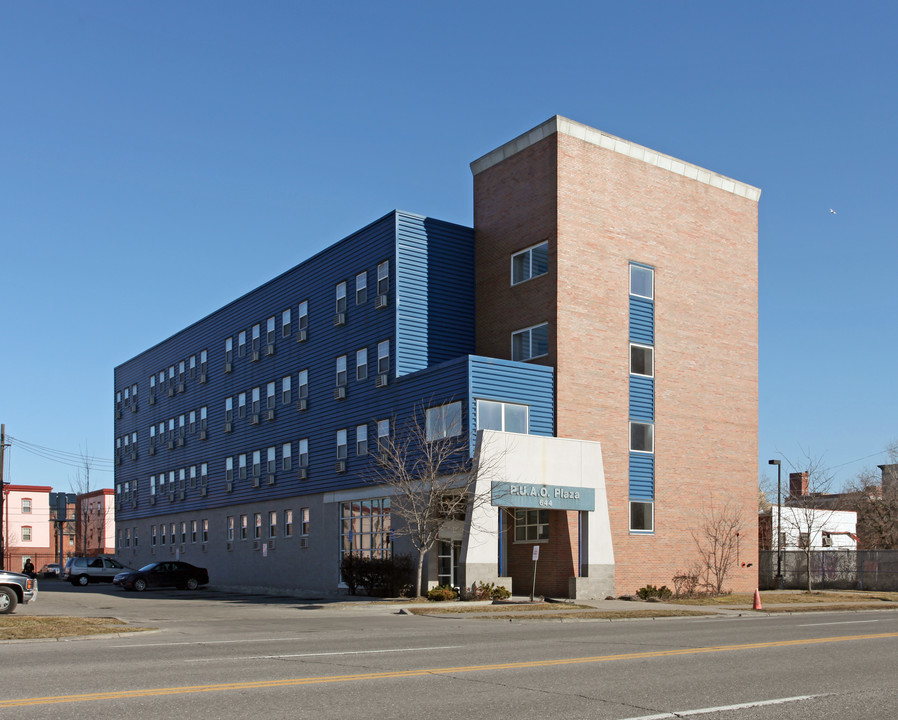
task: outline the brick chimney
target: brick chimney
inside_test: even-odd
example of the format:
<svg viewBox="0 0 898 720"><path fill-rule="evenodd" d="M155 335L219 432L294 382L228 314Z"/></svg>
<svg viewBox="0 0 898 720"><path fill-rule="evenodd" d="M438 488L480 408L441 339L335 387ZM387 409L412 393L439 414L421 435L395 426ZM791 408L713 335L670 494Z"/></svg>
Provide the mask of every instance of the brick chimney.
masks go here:
<svg viewBox="0 0 898 720"><path fill-rule="evenodd" d="M883 495L888 491L898 487L898 464L886 464L877 466L882 470L881 490Z"/></svg>
<svg viewBox="0 0 898 720"><path fill-rule="evenodd" d="M789 477L790 487L790 497L803 497L808 495L808 489L809 479L808 472L799 472L795 473L790 473Z"/></svg>

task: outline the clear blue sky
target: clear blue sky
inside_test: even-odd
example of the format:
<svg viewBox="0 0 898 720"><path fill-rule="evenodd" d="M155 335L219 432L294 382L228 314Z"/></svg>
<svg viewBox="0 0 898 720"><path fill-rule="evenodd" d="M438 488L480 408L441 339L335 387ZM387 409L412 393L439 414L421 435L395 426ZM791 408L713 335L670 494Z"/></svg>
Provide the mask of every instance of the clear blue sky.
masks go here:
<svg viewBox="0 0 898 720"><path fill-rule="evenodd" d="M888 3L563 2L348 3L250 2L60 2L0 4L0 297L4 330L0 336L0 419L15 439L67 453L112 457L113 367L396 207L467 225L473 221L469 162L557 113L762 188L760 207L760 459L800 456L802 447L836 467L840 482L878 461L896 430L896 218L898 6ZM66 489L75 469L32 454L17 444L10 450L7 481ZM113 477L96 463L92 485L111 486Z"/></svg>

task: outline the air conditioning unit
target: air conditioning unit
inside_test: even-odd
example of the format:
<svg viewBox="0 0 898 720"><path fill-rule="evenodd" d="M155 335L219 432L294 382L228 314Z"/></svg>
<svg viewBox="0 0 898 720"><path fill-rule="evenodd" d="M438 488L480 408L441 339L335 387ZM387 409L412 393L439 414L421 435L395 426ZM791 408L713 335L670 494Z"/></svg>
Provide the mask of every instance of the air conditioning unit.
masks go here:
<svg viewBox="0 0 898 720"><path fill-rule="evenodd" d="M156 399L155 395L150 395L148 399L149 404L151 405L155 405L156 403Z"/></svg>
<svg viewBox="0 0 898 720"><path fill-rule="evenodd" d="M231 542L227 542L226 545L226 550L228 551L232 551L233 549L233 543Z"/></svg>
<svg viewBox="0 0 898 720"><path fill-rule="evenodd" d="M381 452L378 457L378 461L381 465L385 465L389 463L389 457L388 453L384 452Z"/></svg>
<svg viewBox="0 0 898 720"><path fill-rule="evenodd" d="M229 493L233 491L233 482L229 481L225 483L225 491Z"/></svg>
<svg viewBox="0 0 898 720"><path fill-rule="evenodd" d="M155 445L150 445L148 448L148 454L152 456L155 455Z"/></svg>
<svg viewBox="0 0 898 720"><path fill-rule="evenodd" d="M231 422L225 422L224 425L224 432L228 433L232 432L233 428L233 423Z"/></svg>
<svg viewBox="0 0 898 720"><path fill-rule="evenodd" d="M275 539L271 538L268 542L268 546L269 550L271 550L275 549L276 543Z"/></svg>
<svg viewBox="0 0 898 720"><path fill-rule="evenodd" d="M251 361L254 362L258 362L260 359L261 355L260 351L257 350L253 350L251 354Z"/></svg>
<svg viewBox="0 0 898 720"><path fill-rule="evenodd" d="M307 480L308 478L308 469L306 468L300 468L298 471L298 479L301 480Z"/></svg>
<svg viewBox="0 0 898 720"><path fill-rule="evenodd" d="M260 487L260 478L257 476L253 476L252 481L252 486L256 488Z"/></svg>
<svg viewBox="0 0 898 720"><path fill-rule="evenodd" d="M136 451L132 451L130 454L130 459L133 460L137 460L138 456L137 452Z"/></svg>
<svg viewBox="0 0 898 720"><path fill-rule="evenodd" d="M138 406L136 403L132 403L130 406L130 410L132 413L136 413L138 410Z"/></svg>
<svg viewBox="0 0 898 720"><path fill-rule="evenodd" d="M122 413L121 409L116 409L115 412L115 418L117 419L121 419L122 417Z"/></svg>
<svg viewBox="0 0 898 720"><path fill-rule="evenodd" d="M297 402L297 410L302 411L306 411L308 408L308 402L307 398L300 398Z"/></svg>
<svg viewBox="0 0 898 720"><path fill-rule="evenodd" d="M136 508L137 506L137 502L136 500L132 500L131 502L131 506L132 508Z"/></svg>
<svg viewBox="0 0 898 720"><path fill-rule="evenodd" d="M183 490L179 490L178 495L178 499L180 500L184 500L185 498L185 491Z"/></svg>
<svg viewBox="0 0 898 720"><path fill-rule="evenodd" d="M156 554L156 548L152 546L150 552L152 556L155 556Z"/></svg>
<svg viewBox="0 0 898 720"><path fill-rule="evenodd" d="M203 486L201 487L200 488L200 495L203 496L207 496L207 487Z"/></svg>
<svg viewBox="0 0 898 720"><path fill-rule="evenodd" d="M253 548L254 550L258 550L261 548L261 544L259 540L254 540L253 543Z"/></svg>
<svg viewBox="0 0 898 720"><path fill-rule="evenodd" d="M251 424L256 425L260 423L260 414L258 413L253 413L251 417Z"/></svg>
<svg viewBox="0 0 898 720"><path fill-rule="evenodd" d="M198 381L203 384L207 383L207 374L202 372L199 376Z"/></svg>
<svg viewBox="0 0 898 720"><path fill-rule="evenodd" d="M121 456L120 454L116 454L115 459L115 463L116 465L120 465L122 461Z"/></svg>
<svg viewBox="0 0 898 720"><path fill-rule="evenodd" d="M335 387L334 394L334 400L342 400L346 398L346 386Z"/></svg>
<svg viewBox="0 0 898 720"><path fill-rule="evenodd" d="M167 447L169 450L173 450L175 446L174 440L170 440L168 441L167 442Z"/></svg>
<svg viewBox="0 0 898 720"><path fill-rule="evenodd" d="M175 498L175 496L174 492L169 492L169 496L168 494L169 500L171 502L173 502Z"/></svg>
<svg viewBox="0 0 898 720"><path fill-rule="evenodd" d="M168 397L174 397L175 393L175 387L173 386L169 386L167 390L167 393Z"/></svg>
<svg viewBox="0 0 898 720"><path fill-rule="evenodd" d="M156 501L155 495L151 495L149 498L149 504L151 505L155 505Z"/></svg>
<svg viewBox="0 0 898 720"><path fill-rule="evenodd" d="M275 354L275 346L272 342L266 345L265 355L266 354L267 356L271 356Z"/></svg>
<svg viewBox="0 0 898 720"><path fill-rule="evenodd" d="M233 370L233 363L231 362L226 362L224 366L224 372L227 373L231 373Z"/></svg>
<svg viewBox="0 0 898 720"><path fill-rule="evenodd" d="M335 471L338 473L346 473L346 460L338 460L335 465Z"/></svg>
<svg viewBox="0 0 898 720"><path fill-rule="evenodd" d="M275 484L276 476L273 474L269 474L267 477L267 482L270 486Z"/></svg>
<svg viewBox="0 0 898 720"><path fill-rule="evenodd" d="M346 324L346 313L337 313L334 317L334 326L341 326Z"/></svg>
<svg viewBox="0 0 898 720"><path fill-rule="evenodd" d="M266 420L269 421L273 421L275 418L275 410L269 408L266 412Z"/></svg>
<svg viewBox="0 0 898 720"><path fill-rule="evenodd" d="M302 549L307 549L308 547L308 538L306 537L300 537L299 540L299 548Z"/></svg>
<svg viewBox="0 0 898 720"><path fill-rule="evenodd" d="M178 437L177 440L177 446L182 448L185 444L185 438L183 437Z"/></svg>
<svg viewBox="0 0 898 720"><path fill-rule="evenodd" d="M388 386L389 381L389 377L387 373L381 373L376 376L375 382L375 386L379 388Z"/></svg>
<svg viewBox="0 0 898 720"><path fill-rule="evenodd" d="M201 546L201 552L206 553L207 551L207 546L204 542Z"/></svg>
<svg viewBox="0 0 898 720"><path fill-rule="evenodd" d="M181 382L177 384L177 393L181 393L185 392L186 388L185 383Z"/></svg>
<svg viewBox="0 0 898 720"><path fill-rule="evenodd" d="M205 430L200 430L199 433L199 439L202 440L206 440L207 438L207 431Z"/></svg>
<svg viewBox="0 0 898 720"><path fill-rule="evenodd" d="M388 307L388 296L385 294L380 294L376 296L375 303L375 309L381 309Z"/></svg>
<svg viewBox="0 0 898 720"><path fill-rule="evenodd" d="M175 553L175 549L173 545L172 544L169 548L169 550L170 554L174 555Z"/></svg>
<svg viewBox="0 0 898 720"><path fill-rule="evenodd" d="M297 342L303 342L307 341L307 329L299 329L297 332Z"/></svg>

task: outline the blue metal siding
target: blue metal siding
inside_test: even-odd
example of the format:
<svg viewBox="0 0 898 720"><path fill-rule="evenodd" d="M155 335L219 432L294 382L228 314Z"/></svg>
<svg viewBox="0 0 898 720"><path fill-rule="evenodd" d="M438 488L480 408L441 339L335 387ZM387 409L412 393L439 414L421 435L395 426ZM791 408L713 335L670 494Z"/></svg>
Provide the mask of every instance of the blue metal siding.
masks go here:
<svg viewBox="0 0 898 720"><path fill-rule="evenodd" d="M554 367L476 356L471 356L470 361L470 387L472 428L476 428L476 399L482 399L529 405L529 433L539 435L554 436L555 429L554 422Z"/></svg>
<svg viewBox="0 0 898 720"><path fill-rule="evenodd" d="M654 345L654 304L652 300L631 296L629 302L629 329L630 341L650 345Z"/></svg>
<svg viewBox="0 0 898 720"><path fill-rule="evenodd" d="M654 500L654 456L649 454L635 453L630 453L629 460L629 499Z"/></svg>
<svg viewBox="0 0 898 720"><path fill-rule="evenodd" d="M396 374L402 376L474 351L474 237L472 229L400 212L397 216L397 359Z"/></svg>
<svg viewBox="0 0 898 720"><path fill-rule="evenodd" d="M648 377L636 376L630 375L630 382L629 404L630 410L630 419L648 422L654 422L654 379Z"/></svg>

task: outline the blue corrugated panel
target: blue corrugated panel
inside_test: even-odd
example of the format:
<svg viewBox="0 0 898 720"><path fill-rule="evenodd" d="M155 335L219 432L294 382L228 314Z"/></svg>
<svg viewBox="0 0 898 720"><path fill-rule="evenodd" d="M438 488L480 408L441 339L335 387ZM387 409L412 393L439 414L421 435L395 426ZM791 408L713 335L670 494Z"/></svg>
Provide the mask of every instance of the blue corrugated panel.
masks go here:
<svg viewBox="0 0 898 720"><path fill-rule="evenodd" d="M630 453L629 464L629 499L654 500L654 455L638 453Z"/></svg>
<svg viewBox="0 0 898 720"><path fill-rule="evenodd" d="M638 420L650 422L654 422L654 379L649 377L630 375L629 400L630 418L634 420Z"/></svg>
<svg viewBox="0 0 898 720"><path fill-rule="evenodd" d="M630 296L630 311L629 315L630 319L630 341L650 345L654 345L654 304L651 300Z"/></svg>
<svg viewBox="0 0 898 720"><path fill-rule="evenodd" d="M471 356L470 361L470 370L472 407L472 424L476 428L476 399L482 399L527 405L529 409L529 434L553 436L555 432L554 415L554 367L476 356Z"/></svg>
<svg viewBox="0 0 898 720"><path fill-rule="evenodd" d="M474 237L472 229L405 213L397 213L397 375L413 372L474 351Z"/></svg>
<svg viewBox="0 0 898 720"><path fill-rule="evenodd" d="M466 229L394 211L115 369L115 391L137 382L139 389L135 412L127 408L115 422L115 437L138 432L137 459L125 456L115 472L115 485L137 482L136 509L127 501L118 512L119 519L162 516L325 491L362 486L370 481L369 458L355 456L356 425L367 424L370 450L375 450L376 420L389 418L400 423L414 411L455 399L466 402L469 395L467 346L474 346L461 329L444 334L459 341L455 360L396 379L397 347L396 325L397 311L397 226L420 226L427 234L458 236L458 245L464 246ZM259 488L235 476L233 492L225 492L225 458L253 452L277 447L275 483L269 486L265 470ZM164 439L157 440L155 455L149 455L149 426L199 410L207 407L207 439L188 429L184 444L169 450ZM187 481L183 500L157 492L155 505L149 505L149 476L178 471L208 463L208 489L205 497ZM149 404L149 376L206 350L206 383L200 382L199 370L185 378L184 389L171 396L158 387L155 404ZM255 386L262 389L262 417L258 425L237 416L237 393L250 393ZM261 356L255 363L249 355L237 356L237 334L245 329L249 341L253 323L261 324ZM390 260L390 288L386 308L375 307L377 264ZM378 342L390 340L391 370L387 387L376 387ZM348 432L347 472L336 473L336 431L345 428ZM346 399L335 400L336 356L347 355ZM345 324L335 325L335 287L341 281L348 283ZM309 303L308 340L297 343L297 306L302 300ZM306 481L298 478L298 439L308 438L310 464ZM308 410L297 410L299 370L309 370ZM453 327L434 307L447 314L449 297L428 309L431 325ZM266 419L265 392L268 381L278 383L273 421ZM356 380L355 353L367 347L367 379ZM356 304L355 275L367 272L367 295L363 303ZM225 397L234 397L233 432L224 432ZM276 317L273 354L266 354L266 320ZM230 373L225 372L225 340L234 337L234 356ZM282 444L291 443L293 468L282 472ZM281 312L291 309L290 337L281 337ZM289 375L292 381L290 403L282 402L282 378ZM467 310L455 319L461 324ZM467 334L473 336L473 318Z"/></svg>

